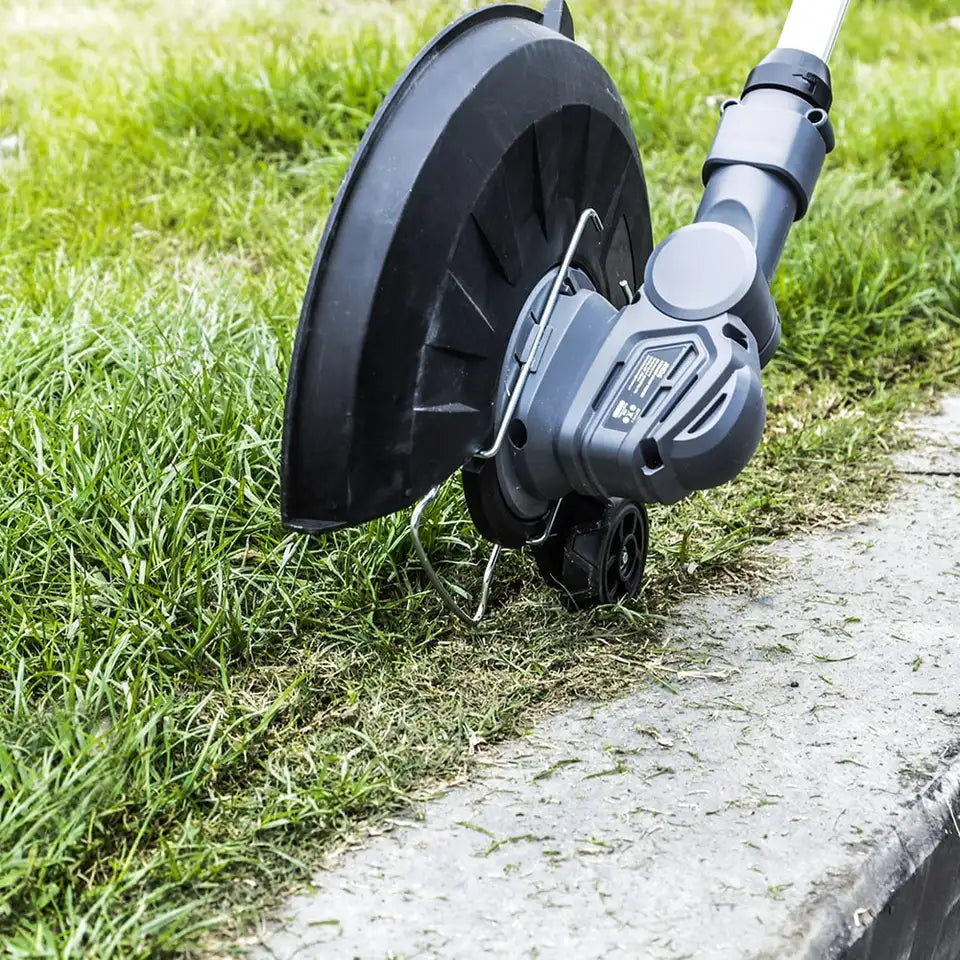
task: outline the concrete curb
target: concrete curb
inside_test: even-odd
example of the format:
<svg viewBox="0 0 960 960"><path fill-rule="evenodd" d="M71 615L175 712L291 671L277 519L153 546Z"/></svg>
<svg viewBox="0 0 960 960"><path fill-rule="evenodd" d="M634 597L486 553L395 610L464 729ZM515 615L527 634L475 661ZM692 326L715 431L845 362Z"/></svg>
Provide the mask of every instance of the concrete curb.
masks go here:
<svg viewBox="0 0 960 960"><path fill-rule="evenodd" d="M804 954L808 960L890 958L921 960L938 957L955 958L960 952L959 931L947 928L956 894L948 881L925 890L939 853L960 840L956 811L960 811L960 763L954 763L912 802L861 868L850 889L832 889L824 895L825 902L814 914L804 935L807 941ZM898 904L896 896L915 880L921 880L918 895ZM959 861L954 860L954 887L960 878ZM923 920L922 901L927 900L930 916ZM924 932L930 943L921 947L918 936Z"/></svg>

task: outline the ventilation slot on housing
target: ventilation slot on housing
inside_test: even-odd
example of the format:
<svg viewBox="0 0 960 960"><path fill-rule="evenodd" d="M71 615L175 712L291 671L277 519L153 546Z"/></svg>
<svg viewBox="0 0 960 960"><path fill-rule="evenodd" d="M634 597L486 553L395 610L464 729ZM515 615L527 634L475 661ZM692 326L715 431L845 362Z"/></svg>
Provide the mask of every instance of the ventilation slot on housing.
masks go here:
<svg viewBox="0 0 960 960"><path fill-rule="evenodd" d="M692 389L700 376L694 376L684 385L679 389L671 401L667 403L658 421L663 423L683 399Z"/></svg>
<svg viewBox="0 0 960 960"><path fill-rule="evenodd" d="M727 338L737 343L747 351L749 348L749 343L746 335L731 324L728 323L723 326L722 331Z"/></svg>
<svg viewBox="0 0 960 960"><path fill-rule="evenodd" d="M594 400L592 406L594 410L598 409L609 390L612 384L619 375L625 365L623 361L618 361L613 367Z"/></svg>
<svg viewBox="0 0 960 960"><path fill-rule="evenodd" d="M721 393L707 409L685 432L689 435L694 435L703 429L709 422L722 408L728 400L728 393Z"/></svg>

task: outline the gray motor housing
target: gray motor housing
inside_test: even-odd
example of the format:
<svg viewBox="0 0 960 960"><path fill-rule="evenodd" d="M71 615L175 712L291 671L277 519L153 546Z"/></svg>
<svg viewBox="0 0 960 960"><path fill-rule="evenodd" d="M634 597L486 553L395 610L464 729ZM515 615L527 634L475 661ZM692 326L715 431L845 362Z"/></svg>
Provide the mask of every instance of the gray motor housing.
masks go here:
<svg viewBox="0 0 960 960"><path fill-rule="evenodd" d="M757 449L765 422L765 404L756 338L742 319L729 312L703 320L681 321L658 310L646 297L619 312L596 293L582 292L565 299L562 319L539 361L541 374L529 380L510 434L516 477L527 490L549 501L573 491L597 498L623 497L640 502L674 503L694 491L723 484L739 474ZM593 350L584 351L583 344L593 341Z"/></svg>
<svg viewBox="0 0 960 960"><path fill-rule="evenodd" d="M570 292L558 305L509 429L504 497L511 504L529 503L535 514L572 491L590 497L668 503L733 479L743 470L759 446L765 422L765 401L760 372L779 347L782 326L769 287L792 223L806 214L824 159L835 143L828 115L832 95L827 64L802 51L778 49L752 72L740 101L725 102L719 129L704 167L705 192L695 222L676 231L659 244L649 258L639 299L620 312L594 292Z"/></svg>

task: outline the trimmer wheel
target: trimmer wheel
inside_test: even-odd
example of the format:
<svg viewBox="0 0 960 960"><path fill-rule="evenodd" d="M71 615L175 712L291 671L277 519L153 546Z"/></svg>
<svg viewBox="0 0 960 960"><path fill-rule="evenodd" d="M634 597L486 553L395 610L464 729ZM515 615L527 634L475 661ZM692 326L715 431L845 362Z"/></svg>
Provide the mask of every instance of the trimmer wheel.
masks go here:
<svg viewBox="0 0 960 960"><path fill-rule="evenodd" d="M560 591L564 605L572 612L636 597L639 592L645 568L649 538L649 521L645 506L624 500L612 500L606 503L577 496L565 498L554 524L552 536L543 544L530 549L547 583Z"/></svg>

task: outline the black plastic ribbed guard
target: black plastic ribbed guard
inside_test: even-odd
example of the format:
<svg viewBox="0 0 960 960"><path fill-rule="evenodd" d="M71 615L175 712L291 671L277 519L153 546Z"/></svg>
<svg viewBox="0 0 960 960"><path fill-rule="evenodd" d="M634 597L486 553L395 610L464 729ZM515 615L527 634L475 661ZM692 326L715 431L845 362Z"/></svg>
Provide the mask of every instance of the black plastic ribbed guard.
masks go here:
<svg viewBox="0 0 960 960"><path fill-rule="evenodd" d="M472 13L441 33L419 56L386 99L363 140L330 214L304 301L290 370L284 421L282 472L283 520L295 530L317 532L359 523L405 508L458 469L491 437L496 388L509 335L531 289L561 258L582 209L593 206L605 221L605 233L584 238L577 263L606 297L622 305L621 278L637 288L652 245L646 186L629 118L610 76L584 48L542 24L540 12L506 3Z"/></svg>

